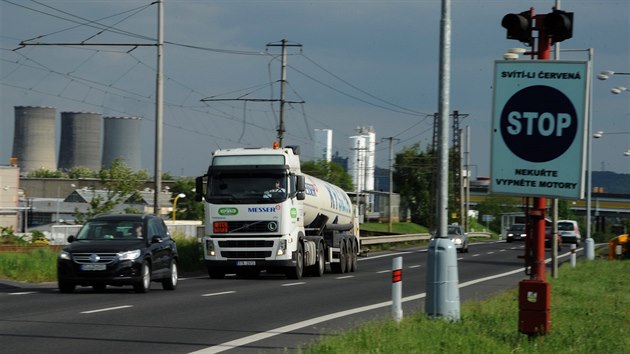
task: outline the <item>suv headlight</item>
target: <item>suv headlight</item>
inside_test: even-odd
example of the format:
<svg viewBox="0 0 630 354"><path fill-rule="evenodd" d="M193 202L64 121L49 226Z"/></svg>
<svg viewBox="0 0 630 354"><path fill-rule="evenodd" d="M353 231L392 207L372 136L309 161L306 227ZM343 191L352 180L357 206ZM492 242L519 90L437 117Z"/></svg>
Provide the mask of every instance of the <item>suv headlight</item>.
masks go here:
<svg viewBox="0 0 630 354"><path fill-rule="evenodd" d="M141 252L140 250L133 250L131 251L121 252L117 254L119 260L134 260L138 258L140 256Z"/></svg>
<svg viewBox="0 0 630 354"><path fill-rule="evenodd" d="M59 259L66 260L71 260L71 255L70 253L65 251L61 251L59 254Z"/></svg>

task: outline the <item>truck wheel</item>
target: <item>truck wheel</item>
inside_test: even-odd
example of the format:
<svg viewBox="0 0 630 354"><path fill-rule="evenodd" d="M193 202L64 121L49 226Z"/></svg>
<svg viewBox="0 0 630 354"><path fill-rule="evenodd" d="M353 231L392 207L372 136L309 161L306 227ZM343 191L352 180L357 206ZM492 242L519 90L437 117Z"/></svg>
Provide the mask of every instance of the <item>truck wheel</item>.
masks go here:
<svg viewBox="0 0 630 354"><path fill-rule="evenodd" d="M151 269L149 263L146 261L144 261L141 268L141 279L133 285L135 293L146 293L150 290L151 276Z"/></svg>
<svg viewBox="0 0 630 354"><path fill-rule="evenodd" d="M296 256L296 263L295 267L290 267L286 272L287 278L296 280L301 278L303 274L304 266L304 262L302 245L299 241L297 245Z"/></svg>
<svg viewBox="0 0 630 354"><path fill-rule="evenodd" d="M324 274L325 268L324 250L323 245L320 245L317 249L317 253L316 260L315 264L313 266L309 267L309 275L317 277L321 277Z"/></svg>
<svg viewBox="0 0 630 354"><path fill-rule="evenodd" d="M220 270L216 270L209 267L207 268L210 279L223 279L225 276L225 272Z"/></svg>

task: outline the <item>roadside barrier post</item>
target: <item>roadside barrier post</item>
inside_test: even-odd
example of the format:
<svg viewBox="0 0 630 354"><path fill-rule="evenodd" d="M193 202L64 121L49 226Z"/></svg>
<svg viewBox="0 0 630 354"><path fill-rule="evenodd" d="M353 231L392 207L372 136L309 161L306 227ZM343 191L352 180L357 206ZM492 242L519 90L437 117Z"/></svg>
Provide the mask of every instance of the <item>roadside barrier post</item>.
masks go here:
<svg viewBox="0 0 630 354"><path fill-rule="evenodd" d="M402 303L402 257L395 257L392 262L392 316L396 322L400 322L403 318Z"/></svg>
<svg viewBox="0 0 630 354"><path fill-rule="evenodd" d="M570 262L572 267L574 268L576 265L576 244L571 244L570 249L571 254L570 255Z"/></svg>

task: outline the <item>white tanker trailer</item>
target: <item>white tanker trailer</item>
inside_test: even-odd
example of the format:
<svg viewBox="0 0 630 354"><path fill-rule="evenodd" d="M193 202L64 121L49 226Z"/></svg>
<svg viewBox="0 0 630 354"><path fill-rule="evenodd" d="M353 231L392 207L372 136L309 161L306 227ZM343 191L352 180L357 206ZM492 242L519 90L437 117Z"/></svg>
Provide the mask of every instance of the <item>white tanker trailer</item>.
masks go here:
<svg viewBox="0 0 630 354"><path fill-rule="evenodd" d="M196 178L196 200L205 200L205 232L202 240L205 265L211 278L221 278L230 273L252 276L264 270L270 273L285 273L289 278L300 279L303 274L321 276L329 263L331 271L339 273L350 272L357 270L357 257L360 251L357 219L349 197L341 188L311 176L301 173L299 153L295 147L279 148L245 148L218 150L214 152L207 174Z"/></svg>

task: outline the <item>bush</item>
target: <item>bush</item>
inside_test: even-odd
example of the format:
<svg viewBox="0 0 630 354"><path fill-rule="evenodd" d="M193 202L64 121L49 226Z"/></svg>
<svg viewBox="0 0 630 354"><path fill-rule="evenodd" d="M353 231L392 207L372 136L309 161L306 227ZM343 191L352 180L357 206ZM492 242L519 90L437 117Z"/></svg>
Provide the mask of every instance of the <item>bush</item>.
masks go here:
<svg viewBox="0 0 630 354"><path fill-rule="evenodd" d="M204 270L204 265L202 259L201 245L196 238L191 237L187 237L178 232L174 232L173 238L176 240L179 257L179 270L182 272L194 272Z"/></svg>

